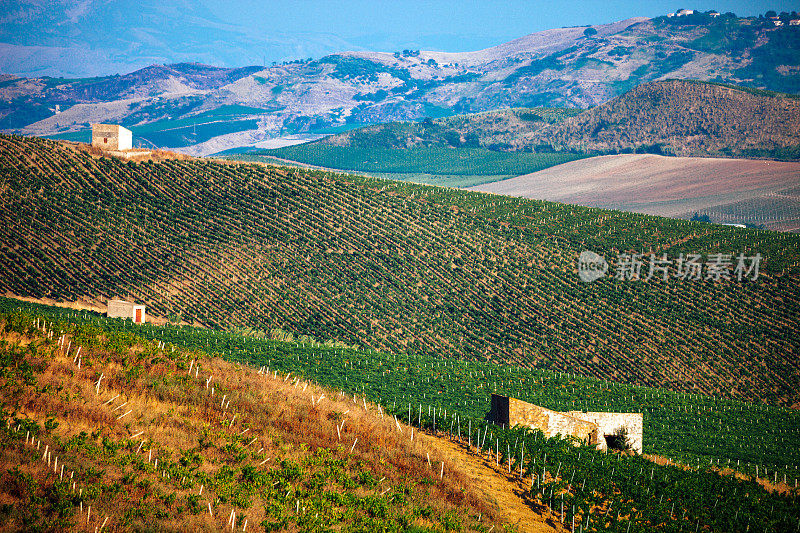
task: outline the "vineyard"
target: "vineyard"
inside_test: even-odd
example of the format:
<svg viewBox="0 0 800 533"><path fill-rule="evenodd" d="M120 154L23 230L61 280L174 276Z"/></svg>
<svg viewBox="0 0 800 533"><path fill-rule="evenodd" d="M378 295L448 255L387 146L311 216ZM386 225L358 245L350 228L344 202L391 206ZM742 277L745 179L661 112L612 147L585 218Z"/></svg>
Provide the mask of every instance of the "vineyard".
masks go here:
<svg viewBox="0 0 800 533"><path fill-rule="evenodd" d="M460 187L486 183L536 171L587 156L567 153L548 153L540 154L517 152L500 152L482 148L451 148L432 146L404 149L365 147L333 146L318 142L229 156L233 160L271 163L278 159L338 170L366 172L392 179L443 186Z"/></svg>
<svg viewBox="0 0 800 533"><path fill-rule="evenodd" d="M104 318L99 315L2 299L0 309L6 323L31 334L34 325L69 335L73 353L77 344L97 352L97 339L105 339L105 348L122 355L133 342L149 347L147 354L120 360L123 372L131 364L158 356L189 373L189 378L170 378L177 383L194 382L189 360L202 362L202 375L211 373L209 354L243 364L279 382L301 384L307 379L340 390L326 395L352 397L351 410L362 404L397 425L397 432L408 434L409 425L457 442L523 481L533 502L570 531L755 531L796 532L800 508L797 465L800 446L800 417L795 410L597 381L569 374L422 356L394 355L321 344L309 338L288 342L263 338L263 332L227 332L188 327L135 326L128 321ZM484 423L491 391L520 397L556 409L608 409L644 412L645 455L655 453L682 460L679 464L656 463L643 456L604 453L557 438L546 439L539 431L501 428ZM295 463L282 460L265 473L242 465L240 478L224 469L214 476L191 473L181 462L165 466L175 476L187 474L194 490L201 479L223 496L216 505L248 517L259 513L260 501L249 511L250 483L263 479L277 482L295 471ZM293 498L319 507L321 513L339 512L329 497L320 503L313 482L330 471L329 452L318 450L302 463L304 476L285 479ZM303 522L287 505L281 490L266 495L279 500L260 524L270 531L295 523L304 532L320 522ZM394 500L396 488L378 518L389 523L417 500ZM247 462L261 459L234 437L235 445L217 446ZM448 531L455 519L485 532L485 527L445 511L440 527ZM356 507L355 514L375 512L369 501L343 499ZM367 474L351 473L366 491L378 476ZM122 441L120 458L130 455L136 442ZM275 522L269 513L281 508L288 522ZM3 446L7 450L10 431Z"/></svg>
<svg viewBox="0 0 800 533"><path fill-rule="evenodd" d="M82 154L52 141L2 135L0 147L0 290L21 296L100 300L116 296L131 297L148 305L148 314L210 326L273 328L405 357L432 357L511 364L532 369L559 371L606 381L784 405L800 403L798 357L798 235L719 226L330 173L204 161L124 162ZM764 259L757 280L644 279L630 280L608 276L588 285L578 280L577 255L587 248L612 259L622 252L666 254L672 258L691 253L760 254Z"/></svg>
<svg viewBox="0 0 800 533"><path fill-rule="evenodd" d="M711 221L725 223L737 223L746 222L759 225L768 225L772 227L795 232L800 226L800 198L798 194L800 187L781 191L762 197L739 201L734 203L712 207L700 210L697 214L708 216Z"/></svg>

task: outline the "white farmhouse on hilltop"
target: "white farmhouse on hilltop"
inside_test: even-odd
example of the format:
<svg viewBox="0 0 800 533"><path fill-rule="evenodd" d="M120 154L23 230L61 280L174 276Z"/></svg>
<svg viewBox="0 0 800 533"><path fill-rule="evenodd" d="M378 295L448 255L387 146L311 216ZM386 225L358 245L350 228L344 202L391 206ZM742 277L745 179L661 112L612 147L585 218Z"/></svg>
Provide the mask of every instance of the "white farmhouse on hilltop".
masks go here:
<svg viewBox="0 0 800 533"><path fill-rule="evenodd" d="M104 150L130 150L132 147L132 132L126 128L118 125L106 124L92 124L92 146L100 148Z"/></svg>

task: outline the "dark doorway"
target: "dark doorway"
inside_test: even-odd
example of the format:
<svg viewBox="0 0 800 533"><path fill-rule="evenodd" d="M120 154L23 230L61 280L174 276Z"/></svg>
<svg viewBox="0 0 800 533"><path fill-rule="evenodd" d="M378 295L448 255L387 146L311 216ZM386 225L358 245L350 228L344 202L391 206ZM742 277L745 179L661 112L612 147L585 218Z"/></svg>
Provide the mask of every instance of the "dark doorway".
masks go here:
<svg viewBox="0 0 800 533"><path fill-rule="evenodd" d="M608 448L611 449L623 451L626 447L626 439L624 435L618 435L608 434L604 435L606 442Z"/></svg>

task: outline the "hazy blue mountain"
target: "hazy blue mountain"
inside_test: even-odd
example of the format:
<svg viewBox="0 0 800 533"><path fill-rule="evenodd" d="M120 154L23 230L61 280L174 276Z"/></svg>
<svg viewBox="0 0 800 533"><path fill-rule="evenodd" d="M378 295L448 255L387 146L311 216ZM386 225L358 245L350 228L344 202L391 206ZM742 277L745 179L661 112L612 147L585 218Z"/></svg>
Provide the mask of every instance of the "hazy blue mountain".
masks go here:
<svg viewBox="0 0 800 533"><path fill-rule="evenodd" d="M0 18L0 71L23 76L53 76L82 77L129 72L149 65L183 62L198 62L220 66L235 67L322 56L341 51L362 49L331 34L312 33L287 35L266 30L259 32L222 22L199 2L180 0L166 3L147 0L138 2L103 0L83 0L79 2L12 0L3 2Z"/></svg>

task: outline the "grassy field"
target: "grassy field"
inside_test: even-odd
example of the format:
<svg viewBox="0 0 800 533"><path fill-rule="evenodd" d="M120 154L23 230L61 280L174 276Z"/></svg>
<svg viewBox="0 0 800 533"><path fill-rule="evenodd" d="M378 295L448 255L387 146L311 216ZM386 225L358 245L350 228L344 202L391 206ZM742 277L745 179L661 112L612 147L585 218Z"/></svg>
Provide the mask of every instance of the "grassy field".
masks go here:
<svg viewBox="0 0 800 533"><path fill-rule="evenodd" d="M216 522L205 513L210 504L217 521L230 512L266 530L321 531L338 519L346 531L379 526L401 531L424 517L422 530L488 530L493 516L479 497L460 489L459 464L437 456L437 445L424 450L408 441L410 425L455 442L519 477L536 508L569 525L573 517L599 531L678 531L687 524L710 531L737 531L758 523L769 531L792 532L800 509L797 465L800 419L793 410L598 381L570 374L420 356L400 356L321 343L274 330L267 339L263 332L210 330L187 327L139 325L90 313L1 299L0 316L5 332L1 346L5 375L13 377L0 392L7 402L13 393L25 399L24 416L16 415L0 435L2 458L34 473L16 506L0 510L17 524L58 517L67 524L83 501L128 529L143 520L205 528ZM490 391L520 397L556 409L613 409L645 413L645 451L681 460L682 464L657 466L645 458L603 453L531 431L498 428L484 423ZM51 474L44 474L41 454L30 454L25 431L32 431L70 466L85 491L81 498ZM59 516L32 497L51 486L64 492ZM105 427L88 437L74 421L91 413ZM425 466L428 455L433 463L444 461L442 482ZM10 469L7 487L20 486L21 478ZM58 398L52 385L32 389L31 383L60 385ZM124 424L112 418L131 410ZM199 448L191 445L203 425ZM60 404L52 415L42 406ZM485 514L482 523L473 513L481 508ZM160 459L161 468L151 465L151 456ZM308 380L336 389L318 389ZM22 337L36 342L20 347ZM442 500L426 505L432 495Z"/></svg>

